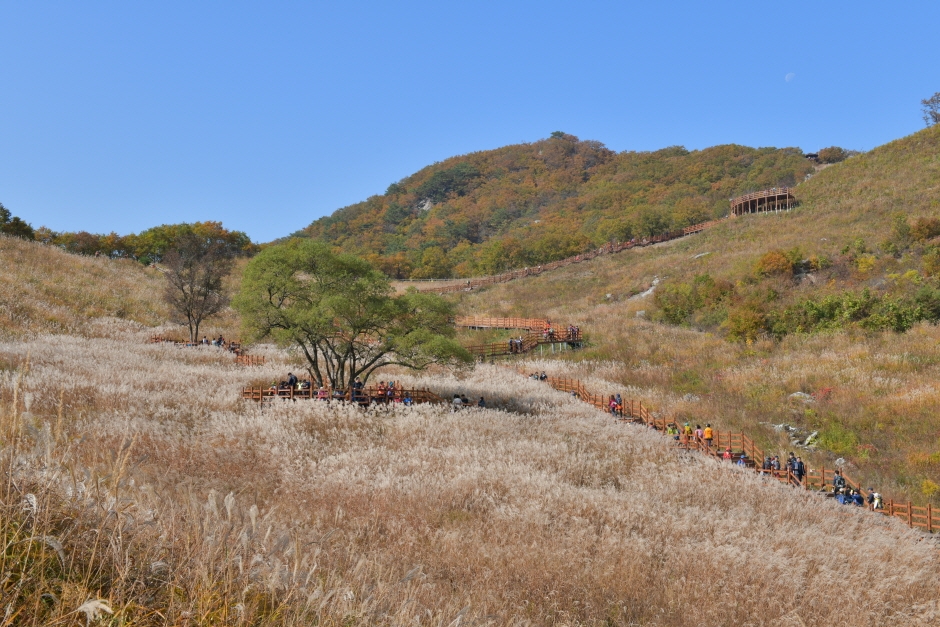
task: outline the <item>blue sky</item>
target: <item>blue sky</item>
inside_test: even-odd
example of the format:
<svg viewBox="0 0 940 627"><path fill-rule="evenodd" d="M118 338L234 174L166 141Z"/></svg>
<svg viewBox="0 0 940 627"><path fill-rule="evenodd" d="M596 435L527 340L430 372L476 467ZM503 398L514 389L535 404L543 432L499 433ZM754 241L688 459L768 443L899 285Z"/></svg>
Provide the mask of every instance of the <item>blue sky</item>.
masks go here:
<svg viewBox="0 0 940 627"><path fill-rule="evenodd" d="M919 101L940 90L940 55L936 47L940 2L551 2L259 2L61 3L0 1L0 203L29 222L59 230L129 233L165 223L219 220L261 242L283 236L336 209L383 192L389 184L448 156L544 138L556 130L603 142L613 150L650 150L677 144L693 149L730 142L754 146L797 146L809 152L830 145L866 150L923 128Z"/></svg>

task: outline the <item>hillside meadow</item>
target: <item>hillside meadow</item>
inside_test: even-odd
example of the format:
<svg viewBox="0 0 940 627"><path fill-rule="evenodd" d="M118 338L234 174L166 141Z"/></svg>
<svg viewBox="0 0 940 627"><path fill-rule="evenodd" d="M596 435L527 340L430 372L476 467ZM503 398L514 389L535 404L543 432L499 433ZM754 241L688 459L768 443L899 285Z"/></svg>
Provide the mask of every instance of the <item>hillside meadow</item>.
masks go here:
<svg viewBox="0 0 940 627"><path fill-rule="evenodd" d="M154 283L136 293L148 304L125 316L88 316L81 302L64 300L58 315L85 322L54 334L23 325L0 341L0 533L6 550L0 555L1 625L663 625L930 625L940 617L936 579L940 558L936 540L891 520L830 502L671 448L664 437L640 427L616 423L609 416L497 364L457 372L387 373L405 385L487 398L488 408L459 411L434 406L358 408L317 402L278 403L266 408L239 399L242 386L280 379L301 366L295 356L270 346L253 347L268 363L252 369L235 366L230 354L208 347L186 349L146 342L150 335L175 330L158 317ZM89 284L100 268L35 244L16 243L65 294ZM628 389L618 378L622 366L591 352L579 371L592 386L645 394L656 386L643 380ZM640 320L624 328L651 333L634 349L648 354L659 333L694 335ZM520 282L505 289L540 289L538 282ZM730 345L711 337L715 358ZM676 402L666 393L655 399L670 411ZM18 280L43 282L24 267ZM557 362L529 362L528 367L561 368ZM37 295L35 311L51 308ZM134 268L124 281L142 281Z"/></svg>
<svg viewBox="0 0 940 627"><path fill-rule="evenodd" d="M702 233L648 248L635 249L522 280L454 296L465 315L542 316L562 324L578 324L590 339L587 350L562 356L563 361L530 366L564 376L601 377L634 393L651 405L684 420L752 433L770 450L785 453L793 448L780 425L794 426L803 437L818 431L817 452L804 451L819 465L844 459L851 474L879 487L890 498L940 506L940 398L937 387L940 335L934 321L911 320L904 333L868 328L864 318L836 318L827 329L801 333L794 329L775 338L765 323L774 314L796 303L865 294L897 306L938 289L938 278L928 270L935 240L893 247L898 213L908 225L940 216L940 128L934 127L825 169L795 190L803 205L790 213L752 215L726 220ZM674 324L665 323L663 293L675 294L704 276L736 294ZM757 271L767 252L800 250L800 259L826 258L832 261L826 268L766 276ZM752 312L756 332L735 336L736 314ZM792 393L821 394L818 402L793 400Z"/></svg>

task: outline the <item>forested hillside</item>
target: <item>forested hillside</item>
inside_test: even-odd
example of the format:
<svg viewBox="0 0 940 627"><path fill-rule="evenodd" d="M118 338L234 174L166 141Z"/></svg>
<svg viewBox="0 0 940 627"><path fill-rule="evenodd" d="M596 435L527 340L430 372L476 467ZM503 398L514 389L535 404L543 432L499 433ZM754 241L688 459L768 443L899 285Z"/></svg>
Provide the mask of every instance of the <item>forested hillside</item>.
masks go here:
<svg viewBox="0 0 940 627"><path fill-rule="evenodd" d="M392 185L385 194L342 209L299 232L369 258L392 277L437 278L478 275L543 263L575 254L609 241L619 241L656 234L726 214L729 197L749 191L801 182L814 168L799 149L751 148L730 144L693 152L677 146L653 152L613 152L600 143L557 132L548 139L455 157L428 167Z"/></svg>

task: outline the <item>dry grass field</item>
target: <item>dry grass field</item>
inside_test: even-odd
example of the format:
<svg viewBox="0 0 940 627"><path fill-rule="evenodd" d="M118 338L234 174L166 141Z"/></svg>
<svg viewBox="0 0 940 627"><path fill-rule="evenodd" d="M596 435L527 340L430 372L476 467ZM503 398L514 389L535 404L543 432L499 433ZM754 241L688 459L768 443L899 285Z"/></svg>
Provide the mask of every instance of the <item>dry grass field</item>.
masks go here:
<svg viewBox="0 0 940 627"><path fill-rule="evenodd" d="M449 395L485 396L490 408L458 411L429 406L361 409L335 404L290 401L263 408L238 398L243 384L280 379L299 362L271 346L252 349L269 359L263 368L236 368L230 355L208 348L187 349L145 343L160 317L152 298L156 282L137 288L141 305L121 318L104 307L98 317L64 297L57 316L76 321L68 332L48 333L28 321L46 308L42 276L56 278L58 293L77 294L76 284L97 285L94 262L14 243L35 257L41 277L21 269L16 281L37 284L30 309L0 344L0 539L0 625L653 625L932 625L940 618L940 548L934 539L887 519L775 484L700 457L676 452L658 433L614 422L606 415L496 364L465 372L389 373L388 377ZM659 384L674 359L741 360L724 380L745 390L763 359L782 359L786 352L757 346L744 349L686 331L625 320L616 304L593 307L585 325L622 325L616 349L582 364L528 363L541 369L571 368L600 390L630 383L664 410L705 408ZM558 306L544 312L561 319L578 312ZM116 280L141 286L139 268ZM530 290L524 282L488 292L494 298L504 289Z"/></svg>
<svg viewBox="0 0 940 627"><path fill-rule="evenodd" d="M654 247L623 252L535 277L455 296L463 314L501 316L544 316L561 323L578 323L589 339L588 350L563 356L564 363L535 363L527 367L565 376L606 379L611 392L624 388L661 410L696 423L710 422L720 429L743 430L755 436L767 449L783 453L793 449L787 437L772 425L788 424L805 434L819 432L818 452L806 452L816 464L832 466L835 459L844 458L852 475L878 487L891 498L940 507L940 363L940 330L923 322L904 334L853 329L808 335L791 334L778 341L729 342L722 334L649 322L655 307L653 295L641 296L654 282L689 281L701 273L739 285L753 279L755 263L766 251L799 247L806 256L838 257L842 248L860 238L874 251L891 233L893 216L902 211L911 220L940 213L940 127L934 127L825 169L796 189L804 204L792 213L755 215L729 220L702 233ZM825 280L777 280L771 287L790 300L847 290L880 289L905 280L928 283L924 276L903 274L909 266L917 266L919 251L913 250L898 259L881 253L873 268ZM791 393L823 393L819 402L793 401Z"/></svg>

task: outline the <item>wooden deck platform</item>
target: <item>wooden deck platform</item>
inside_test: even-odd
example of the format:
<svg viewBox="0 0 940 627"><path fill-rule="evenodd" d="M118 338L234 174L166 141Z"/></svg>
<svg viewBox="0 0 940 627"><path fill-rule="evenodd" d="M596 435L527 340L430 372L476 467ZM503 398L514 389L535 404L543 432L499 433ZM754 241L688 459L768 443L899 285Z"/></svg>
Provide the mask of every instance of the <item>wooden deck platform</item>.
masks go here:
<svg viewBox="0 0 940 627"><path fill-rule="evenodd" d="M790 188L782 187L754 192L731 199L730 216L734 217L749 214L771 212L787 211L796 206L797 202Z"/></svg>

